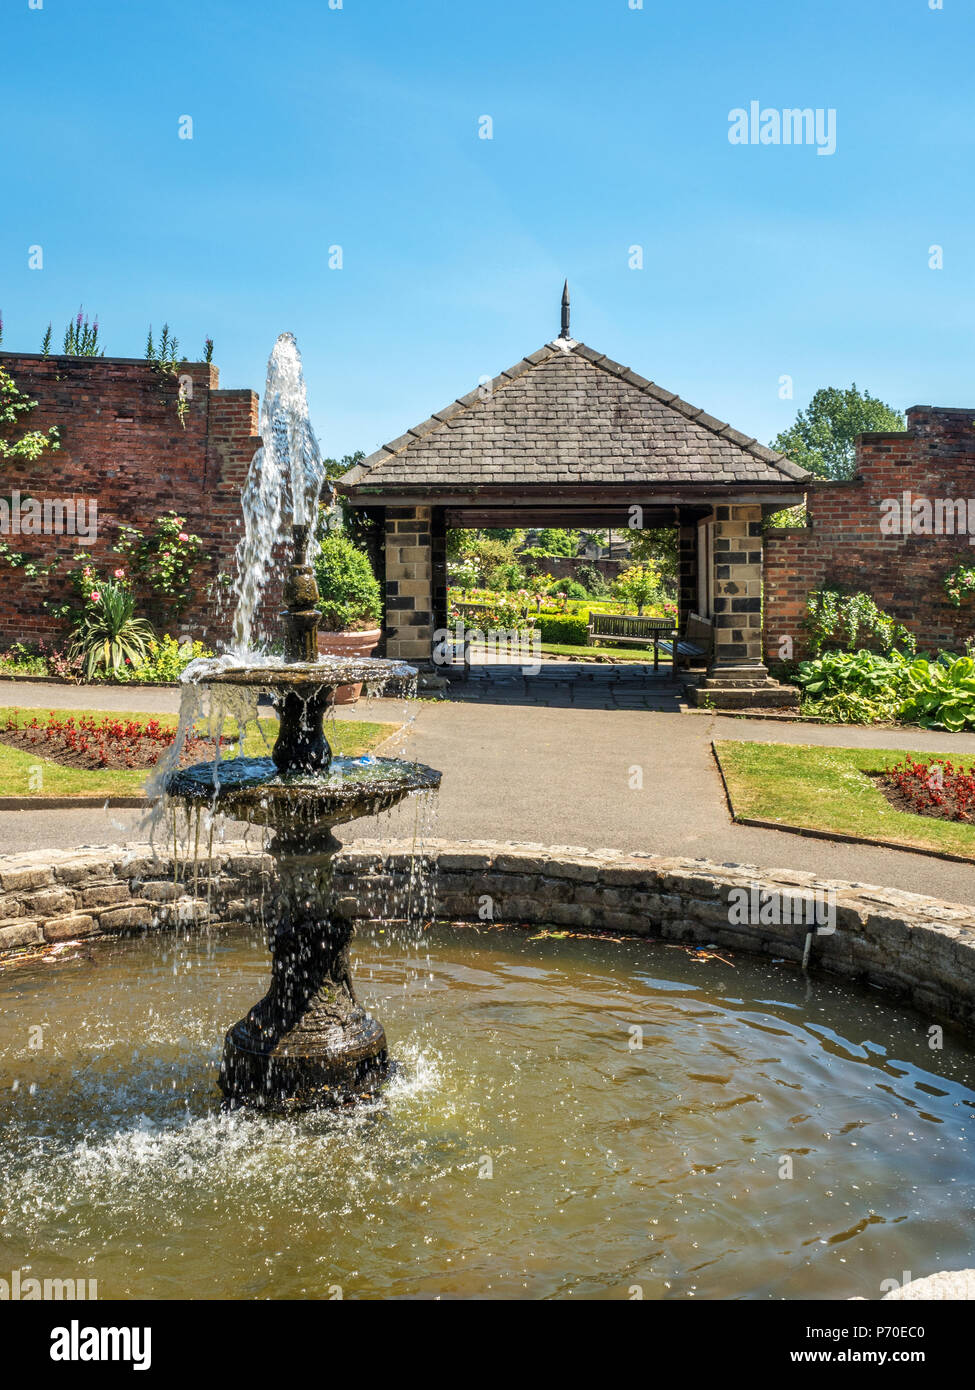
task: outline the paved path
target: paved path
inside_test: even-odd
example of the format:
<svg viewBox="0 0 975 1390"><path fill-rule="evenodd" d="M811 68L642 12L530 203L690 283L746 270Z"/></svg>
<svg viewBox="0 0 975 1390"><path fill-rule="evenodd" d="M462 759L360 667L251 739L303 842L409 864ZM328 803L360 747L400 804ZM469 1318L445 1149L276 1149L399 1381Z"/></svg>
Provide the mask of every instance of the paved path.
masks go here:
<svg viewBox="0 0 975 1390"><path fill-rule="evenodd" d="M975 904L975 868L902 851L838 844L732 824L710 748L711 738L857 747L924 748L975 758L975 735L830 727L609 707L601 709L510 704L499 699L470 702L418 702L409 706L410 719L395 749L444 770L443 788L426 824L427 833L465 839L520 840L595 848L609 847L811 870L830 877L890 886ZM115 842L141 838L137 811L0 812L0 852L46 846ZM16 703L54 709L56 691L63 706L104 707L131 692L27 685L18 687ZM409 803L380 818L340 827L340 839L379 835L412 836L417 824L416 804ZM407 707L402 701L382 700L340 710L340 716L401 720ZM140 691L153 709L174 708L175 691ZM643 790L630 789L630 770L635 764L643 769ZM138 708L120 699L116 708Z"/></svg>
<svg viewBox="0 0 975 1390"><path fill-rule="evenodd" d="M678 711L681 688L670 681L670 663L663 663L656 674L651 666L640 663L585 663L542 660L536 672L525 676L523 667L504 665L472 665L469 678L451 681L451 699L455 701L596 709L633 709Z"/></svg>

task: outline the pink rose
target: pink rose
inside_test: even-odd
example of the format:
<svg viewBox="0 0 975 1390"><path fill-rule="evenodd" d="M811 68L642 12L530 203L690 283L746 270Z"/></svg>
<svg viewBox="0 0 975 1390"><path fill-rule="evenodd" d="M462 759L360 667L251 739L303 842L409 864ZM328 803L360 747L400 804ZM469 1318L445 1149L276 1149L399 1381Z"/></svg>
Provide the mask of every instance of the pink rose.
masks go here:
<svg viewBox="0 0 975 1390"><path fill-rule="evenodd" d="M95 602L100 601L100 593L97 591L93 591L90 595L90 601Z"/></svg>
<svg viewBox="0 0 975 1390"><path fill-rule="evenodd" d="M178 535L178 539L182 542L186 542L190 539L186 533L180 532Z"/></svg>
<svg viewBox="0 0 975 1390"><path fill-rule="evenodd" d="M119 568L114 571L114 577L117 579L123 579L125 576L125 572L123 568Z"/></svg>

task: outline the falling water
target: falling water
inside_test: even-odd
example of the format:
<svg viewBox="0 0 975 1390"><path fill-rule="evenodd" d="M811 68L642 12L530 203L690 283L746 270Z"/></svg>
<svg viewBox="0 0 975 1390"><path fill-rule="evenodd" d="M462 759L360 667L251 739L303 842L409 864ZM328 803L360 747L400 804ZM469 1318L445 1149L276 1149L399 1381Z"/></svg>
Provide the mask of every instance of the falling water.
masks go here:
<svg viewBox="0 0 975 1390"><path fill-rule="evenodd" d="M257 630L260 605L276 549L287 541L291 523L314 523L319 495L324 481L324 471L319 448L311 426L300 354L293 333L280 334L270 355L260 414L261 446L254 455L242 497L245 531L237 548L234 592L236 599L232 651L242 654L252 650L261 634Z"/></svg>
<svg viewBox="0 0 975 1390"><path fill-rule="evenodd" d="M166 782L179 765L187 739L202 718L207 718L209 737L218 738L227 719L235 719L241 751L248 723L258 726L258 705L262 691L205 683L214 672L249 664L262 635L258 630L261 603L277 550L289 541L291 522L313 523L325 478L321 455L310 421L301 358L294 334L287 332L278 336L268 360L265 388L260 410L261 447L254 454L241 500L245 530L236 550L232 593L235 600L231 648L220 657L200 659L188 665L182 676L180 717L173 743L157 764L145 790L151 803L145 828L153 845L173 812L164 795ZM274 659L261 652L261 662L272 665Z"/></svg>

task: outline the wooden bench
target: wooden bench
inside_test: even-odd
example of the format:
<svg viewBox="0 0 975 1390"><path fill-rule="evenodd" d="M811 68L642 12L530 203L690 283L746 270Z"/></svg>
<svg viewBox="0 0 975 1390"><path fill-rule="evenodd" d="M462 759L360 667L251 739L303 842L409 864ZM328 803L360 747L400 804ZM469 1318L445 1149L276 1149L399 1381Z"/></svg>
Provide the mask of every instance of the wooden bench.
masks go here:
<svg viewBox="0 0 975 1390"><path fill-rule="evenodd" d="M676 644L678 634L673 621L669 619L630 615L622 615L597 612L591 612L588 628L588 644L593 645L599 641L606 641L621 645L653 646L654 660L654 671L659 669L659 643L663 639Z"/></svg>

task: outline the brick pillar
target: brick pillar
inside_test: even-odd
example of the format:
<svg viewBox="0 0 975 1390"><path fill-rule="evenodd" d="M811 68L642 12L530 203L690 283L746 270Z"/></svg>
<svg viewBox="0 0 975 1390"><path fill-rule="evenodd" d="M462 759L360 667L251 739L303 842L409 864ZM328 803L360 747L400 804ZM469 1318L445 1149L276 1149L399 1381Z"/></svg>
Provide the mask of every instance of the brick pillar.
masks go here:
<svg viewBox="0 0 975 1390"><path fill-rule="evenodd" d="M762 620L762 586L763 568L762 509L760 504L735 504L715 507L714 558L714 651L711 671L754 667L756 678L768 676L763 661Z"/></svg>
<svg viewBox="0 0 975 1390"><path fill-rule="evenodd" d="M433 617L433 569L431 507L388 507L386 511L385 577L386 597L386 654L387 658L426 663L432 661Z"/></svg>

